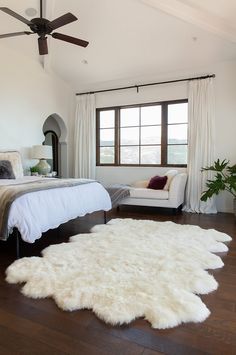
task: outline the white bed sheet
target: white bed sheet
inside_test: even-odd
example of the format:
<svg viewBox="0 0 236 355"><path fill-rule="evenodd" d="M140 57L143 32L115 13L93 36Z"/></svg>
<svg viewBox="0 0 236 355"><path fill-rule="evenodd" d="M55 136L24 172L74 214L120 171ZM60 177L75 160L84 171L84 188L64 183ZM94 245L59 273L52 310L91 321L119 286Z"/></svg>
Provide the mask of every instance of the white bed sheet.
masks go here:
<svg viewBox="0 0 236 355"><path fill-rule="evenodd" d="M56 228L61 224L69 221L70 220L93 212L102 210L107 211L111 209L111 201L108 193L101 184L94 182L89 183L76 186L51 189L28 193L16 199L13 203L10 209L8 223L8 230L10 231L15 227L18 229L23 240L30 243L34 243L36 239L39 239L43 233L50 229ZM26 183L33 180L39 180L39 178L26 177L22 179L0 181L0 185L14 184L19 182Z"/></svg>

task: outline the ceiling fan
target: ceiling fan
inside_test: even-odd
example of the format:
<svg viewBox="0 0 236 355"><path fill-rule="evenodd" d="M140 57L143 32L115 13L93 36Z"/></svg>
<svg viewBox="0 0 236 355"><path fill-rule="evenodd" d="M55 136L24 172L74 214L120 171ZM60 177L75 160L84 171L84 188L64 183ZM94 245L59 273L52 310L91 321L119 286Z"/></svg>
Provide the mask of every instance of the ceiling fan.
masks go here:
<svg viewBox="0 0 236 355"><path fill-rule="evenodd" d="M77 17L71 13L67 13L59 17L52 21L46 20L48 19L43 18L43 0L40 0L40 17L29 20L23 17L10 9L6 7L0 7L0 10L4 12L22 22L29 26L31 31L27 31L10 33L0 35L0 39L3 38L19 36L24 35L38 34L39 38L38 39L39 54L44 55L48 54L47 35L49 35L56 39L71 43L79 46L86 47L89 43L89 42L73 37L64 34L53 32L54 30L77 20Z"/></svg>

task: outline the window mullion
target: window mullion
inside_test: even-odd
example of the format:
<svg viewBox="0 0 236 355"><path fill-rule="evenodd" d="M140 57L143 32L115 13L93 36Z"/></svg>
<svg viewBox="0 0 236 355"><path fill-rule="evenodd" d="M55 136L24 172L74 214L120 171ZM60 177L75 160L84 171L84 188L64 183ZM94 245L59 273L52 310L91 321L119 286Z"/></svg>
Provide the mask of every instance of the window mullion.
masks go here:
<svg viewBox="0 0 236 355"><path fill-rule="evenodd" d="M96 165L100 165L100 110L97 110L96 113Z"/></svg>
<svg viewBox="0 0 236 355"><path fill-rule="evenodd" d="M163 103L162 106L162 124L161 147L161 164L162 166L166 166L167 164L167 144L168 126L168 107L167 103Z"/></svg>
<svg viewBox="0 0 236 355"><path fill-rule="evenodd" d="M120 108L116 108L115 111L115 165L120 165Z"/></svg>
<svg viewBox="0 0 236 355"><path fill-rule="evenodd" d="M141 107L139 107L139 165L141 165Z"/></svg>

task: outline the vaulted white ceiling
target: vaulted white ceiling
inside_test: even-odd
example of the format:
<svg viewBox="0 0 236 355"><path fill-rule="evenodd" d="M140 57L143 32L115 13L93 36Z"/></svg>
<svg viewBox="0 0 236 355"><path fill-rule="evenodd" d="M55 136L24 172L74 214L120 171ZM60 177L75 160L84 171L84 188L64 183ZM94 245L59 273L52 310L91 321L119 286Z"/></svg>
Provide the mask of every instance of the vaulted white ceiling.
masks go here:
<svg viewBox="0 0 236 355"><path fill-rule="evenodd" d="M214 62L236 58L236 0L113 0L47 0L47 18L52 19L70 11L80 19L56 31L78 37L89 41L90 45L86 49L55 40L50 40L50 53L46 60L54 71L72 85L76 91L95 89L106 82L162 74L169 71L174 71L208 65ZM0 45L1 51L6 45L38 60L37 41L35 36L25 36L16 38L2 39ZM1 0L1 6L6 6L26 17L25 9L30 7L38 8L39 0ZM12 32L25 30L27 26L3 13L0 13L0 33ZM89 64L84 64L85 60Z"/></svg>

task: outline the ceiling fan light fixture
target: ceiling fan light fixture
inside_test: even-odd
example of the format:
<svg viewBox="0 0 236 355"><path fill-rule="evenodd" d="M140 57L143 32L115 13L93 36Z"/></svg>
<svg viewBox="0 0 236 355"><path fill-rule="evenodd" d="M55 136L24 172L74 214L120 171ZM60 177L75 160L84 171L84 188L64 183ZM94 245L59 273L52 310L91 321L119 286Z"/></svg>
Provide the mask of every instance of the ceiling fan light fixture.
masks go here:
<svg viewBox="0 0 236 355"><path fill-rule="evenodd" d="M37 15L37 10L34 8L28 8L25 10L25 14L29 17L33 17Z"/></svg>

